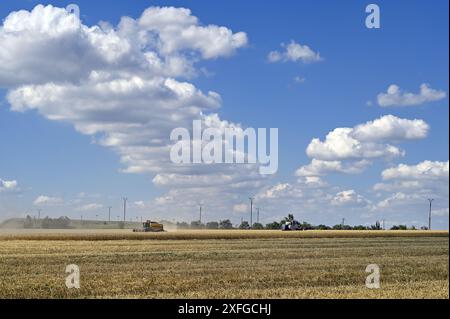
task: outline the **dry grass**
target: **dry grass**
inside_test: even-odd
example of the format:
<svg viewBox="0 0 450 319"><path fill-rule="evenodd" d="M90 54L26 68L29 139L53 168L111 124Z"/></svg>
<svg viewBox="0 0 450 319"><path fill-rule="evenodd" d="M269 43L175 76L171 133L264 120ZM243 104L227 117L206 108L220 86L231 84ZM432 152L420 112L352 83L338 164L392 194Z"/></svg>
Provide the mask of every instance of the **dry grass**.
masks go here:
<svg viewBox="0 0 450 319"><path fill-rule="evenodd" d="M92 234L87 236L92 240L71 240L73 234L57 238L66 240L43 240L43 234L35 235L40 240L12 239L0 241L0 298L113 298L117 297L126 298L449 298L448 287L448 233L443 237L381 237L367 238L367 233L352 233L357 238L301 238L305 236L317 237L317 232L277 233L286 238L261 238L262 232L189 232L150 234L157 239L167 238L173 240L100 240ZM381 267L381 289L373 290L365 288L365 267L373 262ZM65 288L65 266L72 263L79 265L81 272L81 290ZM177 235L181 237L200 238L205 240L175 239ZM259 238L237 239L232 236L254 236ZM228 240L208 239L214 235L220 239ZM102 234L98 236L112 236L115 234ZM266 236L276 234L269 231ZM118 234L125 237L131 234Z"/></svg>

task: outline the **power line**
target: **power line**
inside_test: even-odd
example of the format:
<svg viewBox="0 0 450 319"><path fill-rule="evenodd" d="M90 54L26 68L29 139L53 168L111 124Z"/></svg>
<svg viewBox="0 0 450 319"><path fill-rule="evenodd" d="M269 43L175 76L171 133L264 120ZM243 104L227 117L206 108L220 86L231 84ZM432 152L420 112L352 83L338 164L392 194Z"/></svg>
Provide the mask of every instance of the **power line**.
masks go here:
<svg viewBox="0 0 450 319"><path fill-rule="evenodd" d="M253 215L253 205L254 197L249 197L250 203L250 228L251 228L253 224L253 219L252 221Z"/></svg>
<svg viewBox="0 0 450 319"><path fill-rule="evenodd" d="M126 205L128 198L126 197L121 198L123 199L123 219L125 223L126 221Z"/></svg>
<svg viewBox="0 0 450 319"><path fill-rule="evenodd" d="M435 200L432 198L430 198L428 199L429 203L429 214L428 229L431 230L431 226L432 210L432 202Z"/></svg>

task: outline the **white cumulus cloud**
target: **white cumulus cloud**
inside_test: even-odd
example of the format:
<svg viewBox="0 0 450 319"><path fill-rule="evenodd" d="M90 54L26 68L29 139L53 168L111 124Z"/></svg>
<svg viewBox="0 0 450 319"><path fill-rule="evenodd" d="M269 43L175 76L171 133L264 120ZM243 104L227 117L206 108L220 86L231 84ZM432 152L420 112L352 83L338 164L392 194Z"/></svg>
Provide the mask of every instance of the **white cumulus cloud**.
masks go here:
<svg viewBox="0 0 450 319"><path fill-rule="evenodd" d="M283 51L272 51L269 53L267 58L269 62L275 63L276 62L299 62L308 63L317 62L322 60L320 54L312 50L309 46L300 44L295 42L296 41L292 41L288 44L281 44Z"/></svg>
<svg viewBox="0 0 450 319"><path fill-rule="evenodd" d="M4 180L0 178L0 193L3 192L16 192L19 190L18 186L18 182L15 180Z"/></svg>
<svg viewBox="0 0 450 319"><path fill-rule="evenodd" d="M399 86L394 84L390 85L386 93L382 93L378 94L377 99L379 105L383 107L398 106L410 106L423 104L429 102L437 101L443 99L447 96L446 92L441 90L436 90L432 88L427 84L423 83L420 87L420 92L416 93L412 93L401 90Z"/></svg>
<svg viewBox="0 0 450 319"><path fill-rule="evenodd" d="M422 139L428 136L429 126L425 121L416 119L412 120L399 118L392 115L385 115L375 120L360 124L352 128L348 127L337 128L327 134L324 140L317 138L312 139L306 150L306 154L312 159L310 164L302 166L296 171L296 175L301 177L310 176L323 176L333 172L349 174L354 174L361 173L377 159L385 159L389 160L404 156L405 152L397 146L393 145L404 141L411 140Z"/></svg>
<svg viewBox="0 0 450 319"><path fill-rule="evenodd" d="M382 172L382 176L384 180L402 179L411 180L434 180L439 179L448 180L449 176L449 161L445 162L434 161L430 161L426 160L416 165L412 165L400 164L396 167L386 169Z"/></svg>
<svg viewBox="0 0 450 319"><path fill-rule="evenodd" d="M210 24L204 26L187 8L161 7L150 7L139 18L122 17L117 27L106 23L88 26L63 8L38 5L32 11L11 12L0 27L0 87L8 89L7 98L12 111L23 112L33 110L47 119L69 123L80 133L91 136L94 143L107 147L119 154L123 172L153 175L154 184L168 190L161 198L177 198L177 201L154 202L155 211L179 211L186 203L197 202L206 194L216 203L218 211L227 206L225 196L232 201L243 188L253 193L263 182L256 165L175 165L170 162L170 132L179 127L191 129L193 120L202 120L203 128L212 127L222 129L241 126L221 119L215 112L222 105L221 97L217 92L199 90L189 79L199 74L195 65L202 60L229 56L247 45L247 35L243 32L234 32L227 27ZM39 202L50 201L43 198Z"/></svg>
<svg viewBox="0 0 450 319"><path fill-rule="evenodd" d="M346 205L350 205L365 206L369 204L370 202L363 197L362 195L358 194L355 190L351 189L350 190L346 190L339 192L335 195L331 201L332 205L339 205L337 206Z"/></svg>

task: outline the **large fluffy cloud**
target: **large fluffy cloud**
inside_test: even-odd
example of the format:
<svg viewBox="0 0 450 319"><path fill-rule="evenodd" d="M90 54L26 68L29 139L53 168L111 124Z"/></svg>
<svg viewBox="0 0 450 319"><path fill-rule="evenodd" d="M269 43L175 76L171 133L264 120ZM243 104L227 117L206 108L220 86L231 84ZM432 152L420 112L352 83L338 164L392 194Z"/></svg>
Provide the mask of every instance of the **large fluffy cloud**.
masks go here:
<svg viewBox="0 0 450 319"><path fill-rule="evenodd" d="M370 121L352 128L337 128L328 133L324 141L316 138L311 141L306 150L309 157L325 160L364 159L387 157L397 157L403 155L403 151L396 147L386 142L396 142L404 140L419 139L426 137L430 127L422 120L414 120L402 119L389 114L374 121Z"/></svg>
<svg viewBox="0 0 450 319"><path fill-rule="evenodd" d="M208 59L231 55L237 49L246 45L248 36L242 32L234 33L228 28L214 25L202 26L196 17L191 14L190 10L181 8L154 7L147 9L138 20L124 16L116 28L104 23L100 25L86 26L74 15L61 8L38 5L31 12L23 10L9 14L0 28L0 42L2 46L0 53L0 86L11 86L25 84L39 84L51 82L78 82L91 75L92 71L105 71L117 75L127 76L131 74L153 78L157 76L191 76L193 71L193 63L197 59L191 55L197 53L203 58Z"/></svg>
<svg viewBox="0 0 450 319"><path fill-rule="evenodd" d="M226 206L224 195L231 201L243 189L255 193L264 179L259 175L256 165L176 165L170 162L170 133L175 128L192 128L192 120L201 120L204 128L213 127L222 131L227 127L242 129L240 125L222 120L213 112L221 106L221 96L215 92L203 92L189 81L196 73L196 63L202 59L211 59L228 56L247 44L247 35L242 32L235 33L226 27L214 25L203 26L189 9L168 7L150 7L138 18L122 17L117 27L106 23L90 26L84 25L76 16L58 7L37 5L32 11L20 11L9 14L0 28L0 40L2 47L0 54L0 86L8 88L7 99L13 111L22 112L33 110L48 119L70 123L80 133L92 136L94 142L112 149L119 154L124 173L151 173L155 185L167 188L165 208L161 208L161 201L155 198L154 205L155 211L169 210L178 211L184 205L194 204L204 197L208 197L222 209ZM36 204L51 202L50 198L41 197Z"/></svg>
<svg viewBox="0 0 450 319"><path fill-rule="evenodd" d="M383 182L375 184L373 188L380 199L377 205L378 211L389 212L403 211L412 214L416 212L423 214L424 218L422 224L424 224L428 210L428 198L434 198L433 209L437 212L436 216L445 216L445 212L448 211L449 190L448 186L449 178L449 162L431 161L427 160L414 165L400 164L394 167L386 169L381 173Z"/></svg>
<svg viewBox="0 0 450 319"><path fill-rule="evenodd" d="M418 105L429 102L437 101L446 98L446 92L441 90L436 90L432 88L427 84L423 83L420 87L420 92L416 93L412 93L401 90L399 86L394 84L389 86L386 93L382 93L378 94L377 99L379 105L383 107L398 106L409 106Z"/></svg>
<svg viewBox="0 0 450 319"><path fill-rule="evenodd" d="M232 54L237 49L247 44L247 35L243 32L234 33L226 27L221 27L216 25L200 26L197 18L191 14L190 9L169 7L153 7L144 11L138 22L139 26L146 30L156 32L158 46L161 52L165 54L170 54L182 51L187 49L199 51L203 58L209 59Z"/></svg>
<svg viewBox="0 0 450 319"><path fill-rule="evenodd" d="M320 176L331 172L350 173L359 173L370 164L370 161L381 158L386 159L392 159L404 156L405 152L393 144L409 140L421 139L427 136L429 129L429 125L422 120L416 119L412 120L399 118L392 115L385 115L376 120L357 125L352 128L337 128L327 134L323 141L316 137L311 141L306 150L307 155L313 159L311 163L302 167L297 171L297 175L302 176Z"/></svg>

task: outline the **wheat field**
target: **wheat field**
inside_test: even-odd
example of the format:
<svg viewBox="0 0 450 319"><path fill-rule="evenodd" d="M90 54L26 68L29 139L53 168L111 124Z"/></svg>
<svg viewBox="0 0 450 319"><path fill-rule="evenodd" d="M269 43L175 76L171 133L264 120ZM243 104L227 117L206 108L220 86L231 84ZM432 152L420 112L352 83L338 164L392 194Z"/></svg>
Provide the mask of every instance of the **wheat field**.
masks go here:
<svg viewBox="0 0 450 319"><path fill-rule="evenodd" d="M0 236L0 298L449 298L448 274L449 270L448 232L331 232L185 231L156 234L133 234L128 231L102 232L39 231L32 233L3 232ZM65 269L68 264L79 265L81 277L81 289L67 289L65 285ZM365 285L366 274L365 269L368 264L378 264L381 271L381 289L368 289Z"/></svg>

